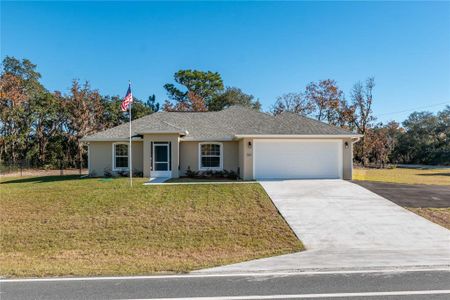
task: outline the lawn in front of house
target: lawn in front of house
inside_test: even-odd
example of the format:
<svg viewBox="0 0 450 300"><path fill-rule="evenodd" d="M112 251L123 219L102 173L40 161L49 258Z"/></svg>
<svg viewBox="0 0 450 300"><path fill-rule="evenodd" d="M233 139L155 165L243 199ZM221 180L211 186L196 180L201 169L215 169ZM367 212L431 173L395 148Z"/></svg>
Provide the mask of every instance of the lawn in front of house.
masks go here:
<svg viewBox="0 0 450 300"><path fill-rule="evenodd" d="M133 188L129 187L127 178L109 179L80 179L76 176L56 176L50 177L3 178L0 183L0 230L1 234L0 275L11 277L50 276L134 275L162 272L182 272L303 250L303 246L280 215L261 186L256 183L243 184L173 185L144 186L145 179L135 179Z"/></svg>
<svg viewBox="0 0 450 300"><path fill-rule="evenodd" d="M357 180L376 181L397 183L414 184L419 184L450 185L450 169L424 169L402 168L383 169L361 168L354 168L353 173L353 180Z"/></svg>

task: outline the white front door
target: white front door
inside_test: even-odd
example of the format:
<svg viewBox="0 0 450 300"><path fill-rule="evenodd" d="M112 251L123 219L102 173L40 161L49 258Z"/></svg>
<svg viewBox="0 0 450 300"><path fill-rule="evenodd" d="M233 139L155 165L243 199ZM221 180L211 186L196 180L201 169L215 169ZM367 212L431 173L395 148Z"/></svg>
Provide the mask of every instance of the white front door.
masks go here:
<svg viewBox="0 0 450 300"><path fill-rule="evenodd" d="M169 157L170 153L169 148L169 144L167 143L154 143L153 146L153 168L151 172L151 177L171 177L170 164Z"/></svg>

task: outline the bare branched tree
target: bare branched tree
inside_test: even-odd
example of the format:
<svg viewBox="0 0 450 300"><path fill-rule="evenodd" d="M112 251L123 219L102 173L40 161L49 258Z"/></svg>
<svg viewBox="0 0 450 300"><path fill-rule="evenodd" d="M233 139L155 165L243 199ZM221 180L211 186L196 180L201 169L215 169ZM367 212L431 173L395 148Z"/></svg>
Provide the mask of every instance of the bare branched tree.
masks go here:
<svg viewBox="0 0 450 300"><path fill-rule="evenodd" d="M313 110L313 105L300 93L287 93L277 98L277 100L273 106L272 105L271 111L273 115L277 115L283 112L292 112L301 115L309 115Z"/></svg>
<svg viewBox="0 0 450 300"><path fill-rule="evenodd" d="M362 164L365 165L368 161L367 149L368 147L367 142L365 136L368 129L376 119L373 115L372 109L373 99L373 90L375 86L375 82L373 77L371 77L366 80L364 84L358 81L354 86L351 93L352 104L355 110L353 122L358 132L363 135L360 141L355 148L355 152L356 156L360 159Z"/></svg>
<svg viewBox="0 0 450 300"><path fill-rule="evenodd" d="M333 125L339 125L339 111L340 105L343 99L343 92L339 88L335 80L327 79L326 80L322 80L317 83L312 82L306 86L305 96L308 102L312 104L314 108L315 118L320 121L325 121Z"/></svg>

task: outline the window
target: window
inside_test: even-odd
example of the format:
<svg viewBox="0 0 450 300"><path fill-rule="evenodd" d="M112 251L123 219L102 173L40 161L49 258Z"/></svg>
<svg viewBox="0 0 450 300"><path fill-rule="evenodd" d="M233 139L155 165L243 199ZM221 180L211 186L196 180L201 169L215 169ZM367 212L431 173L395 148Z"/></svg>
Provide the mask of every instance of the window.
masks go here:
<svg viewBox="0 0 450 300"><path fill-rule="evenodd" d="M113 145L113 170L123 170L128 169L128 144L124 143L116 143L114 144Z"/></svg>
<svg viewBox="0 0 450 300"><path fill-rule="evenodd" d="M223 167L223 162L222 143L199 143L199 170L221 170Z"/></svg>

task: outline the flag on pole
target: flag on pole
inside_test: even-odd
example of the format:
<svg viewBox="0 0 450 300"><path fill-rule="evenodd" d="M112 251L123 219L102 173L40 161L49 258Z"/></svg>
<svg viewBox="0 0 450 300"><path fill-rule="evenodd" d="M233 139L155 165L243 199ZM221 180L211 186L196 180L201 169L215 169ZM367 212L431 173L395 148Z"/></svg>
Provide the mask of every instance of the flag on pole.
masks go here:
<svg viewBox="0 0 450 300"><path fill-rule="evenodd" d="M124 112L128 110L128 106L133 102L133 98L131 90L131 85L130 83L126 94L121 104L121 110Z"/></svg>
<svg viewBox="0 0 450 300"><path fill-rule="evenodd" d="M132 127L131 129L132 124L131 107L133 100L133 98L131 90L131 82L129 82L129 86L126 94L121 104L121 110L124 112L128 110L129 108L129 156L129 170L130 186L132 186L132 175L133 171L132 164Z"/></svg>

